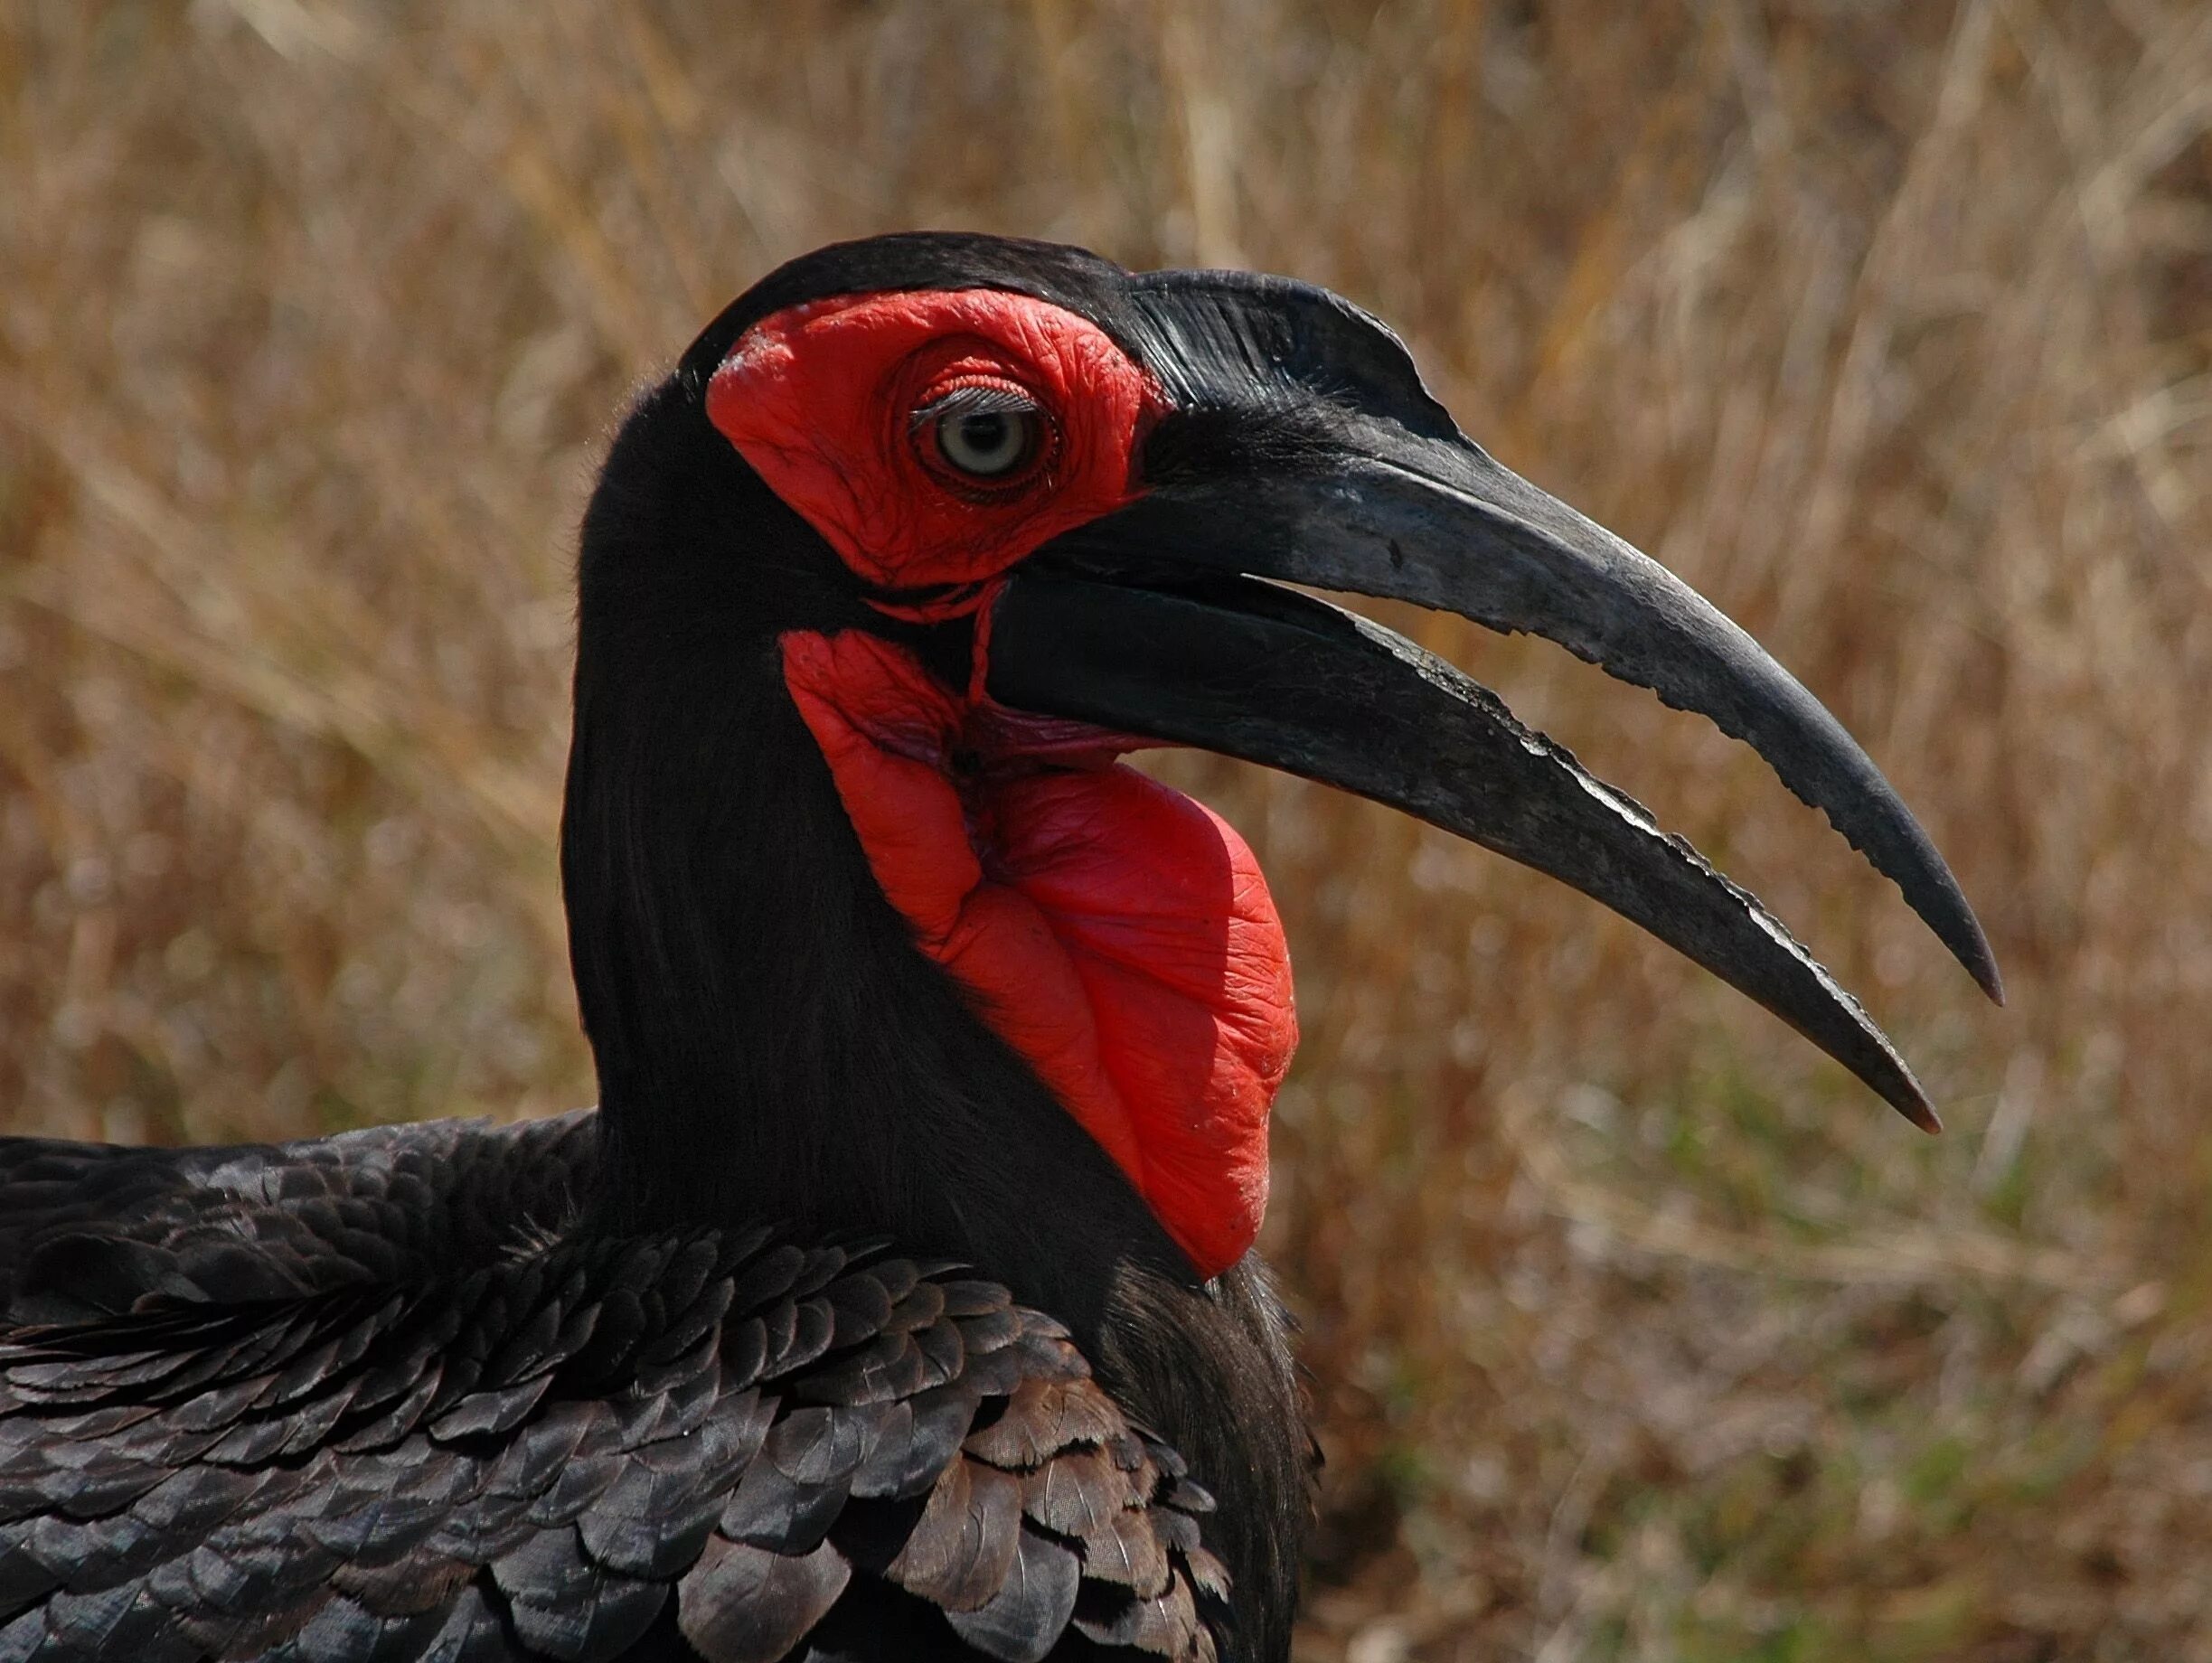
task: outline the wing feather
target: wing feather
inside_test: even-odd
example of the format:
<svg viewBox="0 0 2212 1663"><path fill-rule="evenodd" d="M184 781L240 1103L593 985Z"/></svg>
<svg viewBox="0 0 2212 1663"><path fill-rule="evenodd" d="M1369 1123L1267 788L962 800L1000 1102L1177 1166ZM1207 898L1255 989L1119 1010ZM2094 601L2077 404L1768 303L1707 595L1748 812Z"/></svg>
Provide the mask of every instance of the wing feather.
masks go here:
<svg viewBox="0 0 2212 1663"><path fill-rule="evenodd" d="M1040 1659L1061 1647L1180 1659L1212 1657L1227 1580L1201 1543L1208 1500L1174 1456L1125 1417L1059 1327L961 1267L901 1257L882 1246L804 1245L757 1230L611 1238L579 1222L597 1142L588 1115L517 1128L439 1123L264 1149L139 1152L0 1139L0 1658L350 1659L601 1659L690 1651L720 1663L762 1663L814 1645L826 1655L929 1655Z"/></svg>

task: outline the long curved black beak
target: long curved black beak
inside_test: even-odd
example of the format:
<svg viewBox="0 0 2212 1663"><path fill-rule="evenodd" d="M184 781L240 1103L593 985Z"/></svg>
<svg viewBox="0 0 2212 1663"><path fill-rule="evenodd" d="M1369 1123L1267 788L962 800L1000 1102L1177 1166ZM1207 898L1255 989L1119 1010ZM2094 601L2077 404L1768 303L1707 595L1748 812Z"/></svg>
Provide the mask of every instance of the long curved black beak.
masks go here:
<svg viewBox="0 0 2212 1663"><path fill-rule="evenodd" d="M992 618L986 688L994 700L1257 761L1388 803L1575 886L1637 923L1788 1021L1922 1127L1937 1125L1920 1085L1873 1021L1759 902L1462 673L1391 631L1262 578L1447 608L1499 631L1533 631L1747 741L1882 871L1993 999L2002 999L1997 968L1977 921L1940 855L1875 766L1827 710L1741 630L1661 566L1500 465L1456 431L1388 331L1327 292L1271 279L1175 273L1143 294L1152 360L1179 405L1146 441L1144 495L1129 507L1053 541L1008 579Z"/></svg>

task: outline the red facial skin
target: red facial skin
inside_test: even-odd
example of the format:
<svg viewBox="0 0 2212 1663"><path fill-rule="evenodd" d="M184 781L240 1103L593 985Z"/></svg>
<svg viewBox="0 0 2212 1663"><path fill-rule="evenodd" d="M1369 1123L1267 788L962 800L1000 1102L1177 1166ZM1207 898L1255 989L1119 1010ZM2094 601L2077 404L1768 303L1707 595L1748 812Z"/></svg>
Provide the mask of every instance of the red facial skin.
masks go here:
<svg viewBox="0 0 2212 1663"><path fill-rule="evenodd" d="M1204 1277L1234 1264L1256 1237L1267 1195L1266 1117L1297 1039L1286 944L1262 875L1243 840L1209 810L1114 760L1144 741L1005 709L983 696L988 629L980 626L970 687L948 691L904 650L866 632L786 634L782 642L786 685L824 757L878 881L931 955L1119 1166ZM1092 324L1050 304L993 291L884 295L796 307L767 319L741 338L709 385L709 417L783 500L803 514L856 572L876 587L976 586L918 607L885 605L905 615L942 616L987 606L998 578L1047 540L1130 500L1132 455L1160 398L1149 377ZM1032 464L1004 483L965 481L912 427L912 414L955 385L1017 387L1043 410L1051 431Z"/></svg>
<svg viewBox="0 0 2212 1663"><path fill-rule="evenodd" d="M982 290L890 295L801 305L764 320L741 336L709 384L708 416L786 503L805 517L859 576L890 589L973 581L1002 572L1050 538L1120 506L1132 496L1130 467L1136 439L1160 404L1152 379L1092 324L1063 310L1021 296ZM955 388L980 383L1015 387L1047 410L1055 429L1049 452L1014 484L966 484L946 467L929 465L927 436L911 431L912 414Z"/></svg>

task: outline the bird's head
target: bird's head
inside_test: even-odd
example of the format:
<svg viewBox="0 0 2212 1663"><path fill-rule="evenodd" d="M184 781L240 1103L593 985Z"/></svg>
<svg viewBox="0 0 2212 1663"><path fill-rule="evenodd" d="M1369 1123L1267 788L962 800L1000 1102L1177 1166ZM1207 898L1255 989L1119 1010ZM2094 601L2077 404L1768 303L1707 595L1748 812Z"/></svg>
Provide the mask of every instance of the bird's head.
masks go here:
<svg viewBox="0 0 2212 1663"><path fill-rule="evenodd" d="M1977 923L1939 855L1871 762L1824 709L1747 636L1663 568L1496 462L1459 431L1387 327L1324 289L1239 272L1130 273L1078 250L980 237L910 234L821 249L769 276L713 323L618 441L586 530L583 626L626 630L627 662L707 637L773 679L818 750L874 880L927 956L1109 1154L1201 1273L1232 1264L1253 1239L1266 1192L1266 1115L1296 1038L1284 935L1249 850L1217 816L1115 760L1143 746L1192 746L1287 770L1400 808L1575 886L1633 920L1781 1016L1917 1123L1934 1123L1919 1085L1873 1022L1761 905L1464 676L1399 635L1285 583L1448 608L1496 630L1536 632L1748 742L1883 872L1992 996L1998 975ZM587 700L624 696L579 672L579 731ZM654 555L621 529L652 515ZM714 690L693 685L702 729Z"/></svg>

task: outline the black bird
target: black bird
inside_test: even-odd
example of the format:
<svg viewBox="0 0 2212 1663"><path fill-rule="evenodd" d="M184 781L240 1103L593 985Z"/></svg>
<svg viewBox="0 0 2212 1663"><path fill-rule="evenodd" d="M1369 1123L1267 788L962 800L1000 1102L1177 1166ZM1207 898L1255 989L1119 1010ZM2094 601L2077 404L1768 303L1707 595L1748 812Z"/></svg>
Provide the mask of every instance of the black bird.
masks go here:
<svg viewBox="0 0 2212 1663"><path fill-rule="evenodd" d="M582 526L574 737L561 834L573 969L601 1089L598 1110L541 1123L400 1125L280 1146L155 1151L12 1139L0 1155L0 1658L230 1659L1285 1657L1313 1473L1279 1305L1251 1245L1266 1196L1266 1113L1295 1038L1283 935L1248 850L1209 812L1114 761L1144 745L1192 745L1301 774L1393 804L1587 891L1761 1001L1928 1127L1923 1093L1873 1023L1757 903L1445 662L1284 582L1415 601L1552 640L1748 741L1885 873L1993 997L1998 975L1971 909L1912 817L1836 721L1753 642L1656 564L1499 465L1461 435L1388 329L1322 288L1236 272L1132 273L1077 249L974 236L916 233L827 248L778 268L719 316L622 425Z"/></svg>

